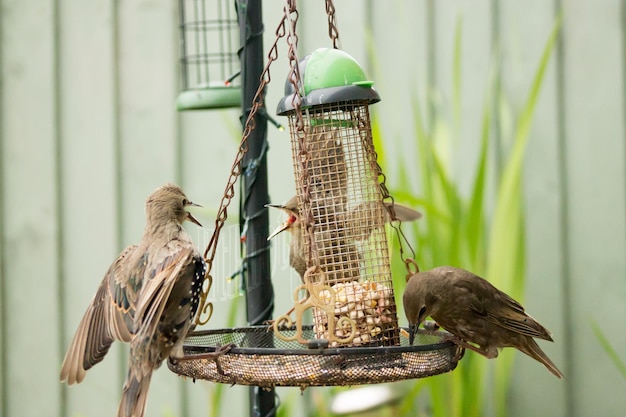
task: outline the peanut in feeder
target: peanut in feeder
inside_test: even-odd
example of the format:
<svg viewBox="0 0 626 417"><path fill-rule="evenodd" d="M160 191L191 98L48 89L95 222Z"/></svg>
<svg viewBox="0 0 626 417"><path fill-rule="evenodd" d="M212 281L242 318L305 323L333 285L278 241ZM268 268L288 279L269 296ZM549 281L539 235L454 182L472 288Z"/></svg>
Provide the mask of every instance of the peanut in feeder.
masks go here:
<svg viewBox="0 0 626 417"><path fill-rule="evenodd" d="M346 53L336 49L318 49L301 61L299 67L299 84L288 80L285 89L286 96L278 104L278 114L288 116L291 135L293 162L298 201L303 220L299 223L305 257L309 268L319 265L319 270L309 269L309 282L304 285L311 299L306 306L313 305L316 338L330 340L331 346L393 346L399 344L398 327L385 230L385 209L378 179L381 174L373 144L368 105L381 100L358 63ZM295 84L301 89L301 103L297 106L293 104L298 99ZM296 306L296 323L301 322L301 309ZM278 318L278 325L285 318Z"/></svg>

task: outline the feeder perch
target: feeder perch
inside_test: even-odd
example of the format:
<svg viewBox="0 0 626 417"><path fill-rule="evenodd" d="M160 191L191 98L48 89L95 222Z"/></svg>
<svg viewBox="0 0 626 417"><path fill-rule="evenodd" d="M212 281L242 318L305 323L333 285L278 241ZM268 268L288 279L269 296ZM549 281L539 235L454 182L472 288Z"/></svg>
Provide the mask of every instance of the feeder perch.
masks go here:
<svg viewBox="0 0 626 417"><path fill-rule="evenodd" d="M182 92L178 96L176 101L177 111L241 107L241 87L239 80L240 67L237 51L239 44L239 30L237 16L232 1L220 0L179 0L180 35Z"/></svg>
<svg viewBox="0 0 626 417"><path fill-rule="evenodd" d="M304 283L293 292L295 320L288 315L279 316L271 326L254 326L193 332L187 337L184 348L185 358L167 364L175 373L196 379L205 379L215 382L265 387L284 386L318 386L371 384L426 377L454 370L464 352L451 334L442 331L418 330L413 346L400 334L389 262L389 253L384 225L389 214L383 204L384 177L376 160L370 124L369 105L381 100L358 63L344 52L334 49L319 49L299 62L299 80L288 79L284 97L278 105L278 113L289 117L294 173L296 180L300 231L307 263ZM228 352L215 358L202 357L229 343L233 346ZM303 324L303 312L312 308L314 324Z"/></svg>
<svg viewBox="0 0 626 417"><path fill-rule="evenodd" d="M400 346L388 347L367 347L331 348L325 347L324 341L317 340L305 347L297 341L286 341L278 337L265 326L251 326L242 328L211 330L195 332L188 337L184 347L185 359L177 362L168 361L169 368L177 374L196 379L203 379L226 384L250 385L263 387L294 386L305 388L309 386L346 386L364 384L373 384L431 376L450 371L456 368L462 349L447 339L451 334L443 332L428 332L420 329L416 335L416 344L410 347L405 337ZM233 342L236 346L218 359L193 359L193 355L214 352L217 346L222 346ZM312 326L303 326L303 336L314 339L315 335ZM283 331L295 336L296 329L292 328Z"/></svg>

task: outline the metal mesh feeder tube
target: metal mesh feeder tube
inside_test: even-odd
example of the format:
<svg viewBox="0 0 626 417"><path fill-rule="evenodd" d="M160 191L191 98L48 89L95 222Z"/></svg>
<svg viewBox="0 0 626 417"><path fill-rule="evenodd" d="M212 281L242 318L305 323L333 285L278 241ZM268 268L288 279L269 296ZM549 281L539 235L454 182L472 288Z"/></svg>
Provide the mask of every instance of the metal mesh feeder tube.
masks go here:
<svg viewBox="0 0 626 417"><path fill-rule="evenodd" d="M303 257L308 261L307 266L312 267L316 259L321 271L310 275L311 282L322 283L324 287L306 288L317 301L313 309L315 334L317 338L330 340L330 346L399 346L398 322L389 261L389 253L384 225L385 213L378 179L380 174L372 139L369 111L369 105L381 100L357 62L345 52L335 49L318 49L299 62L301 106L298 110L294 104L298 98L292 81L288 80L285 89L285 96L278 105L278 114L288 116L291 135L293 163L299 208L301 213L300 231L304 244ZM313 226L313 242L306 231L308 226ZM305 213L310 213L311 224L307 226Z"/></svg>

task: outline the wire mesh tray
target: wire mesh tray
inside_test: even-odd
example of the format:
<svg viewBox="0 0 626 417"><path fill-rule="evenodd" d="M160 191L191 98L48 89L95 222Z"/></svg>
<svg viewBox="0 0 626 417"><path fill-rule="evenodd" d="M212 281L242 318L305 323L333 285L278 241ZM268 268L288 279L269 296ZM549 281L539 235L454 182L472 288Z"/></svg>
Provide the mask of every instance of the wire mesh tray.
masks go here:
<svg viewBox="0 0 626 417"><path fill-rule="evenodd" d="M276 336L268 326L253 326L239 328L202 331L190 333L184 345L185 359L176 362L168 361L168 367L177 374L195 379L203 379L221 383L267 387L282 386L326 386L370 384L432 376L454 370L464 350L445 338L450 334L442 331L430 332L419 331L415 337L415 343L412 347L404 337L400 346L326 348L323 341L309 349L296 341L286 342ZM193 359L194 355L213 352L219 347L229 343L236 344L229 352L215 359ZM313 326L304 326L303 337L314 340ZM280 332L288 336L295 334L295 329L288 329Z"/></svg>

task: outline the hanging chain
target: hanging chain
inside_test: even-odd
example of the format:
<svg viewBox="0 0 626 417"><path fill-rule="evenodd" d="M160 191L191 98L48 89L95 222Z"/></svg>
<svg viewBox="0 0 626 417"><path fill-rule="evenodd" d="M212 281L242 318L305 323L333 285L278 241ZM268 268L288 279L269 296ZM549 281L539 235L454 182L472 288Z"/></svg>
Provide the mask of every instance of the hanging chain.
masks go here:
<svg viewBox="0 0 626 417"><path fill-rule="evenodd" d="M288 50L288 55L290 70L288 77L289 81L293 85L294 93L292 99L295 115L295 127L298 140L298 157L301 169L300 180L302 200L300 206L300 216L303 228L308 237L309 244L307 258L307 266L314 266L319 268L319 260L314 237L314 220L311 207L310 179L308 174L309 170L309 162L310 156L307 150L307 144L304 120L302 113L302 106L303 84L300 72L297 51L298 38L296 30L297 22L299 15L296 9L295 0L286 0L286 9L289 8L287 15L289 22L289 32L287 36Z"/></svg>
<svg viewBox="0 0 626 417"><path fill-rule="evenodd" d="M235 193L235 185L242 172L242 161L248 149L247 139L255 127L255 117L263 103L265 88L271 82L270 68L271 64L278 59L278 41L286 35L286 27L287 13L286 11L275 32L276 38L267 55L267 62L260 78L260 83L252 102L252 106L247 118L237 154L234 160L217 216L213 233L204 253L204 257L207 264L207 271L205 277L208 284L203 286L200 296L198 312L196 319L196 324L203 325L207 323L212 314L213 308L212 303L206 301L212 284L212 278L211 274L213 262L215 257L220 233L228 217L227 210ZM207 317L202 319L203 314Z"/></svg>
<svg viewBox="0 0 626 417"><path fill-rule="evenodd" d="M378 186L380 190L383 203L388 200L391 204L383 204L388 213L391 221L389 223L396 233L398 240L401 259L405 265L407 272L407 279L415 273L419 272L419 268L417 262L414 260L415 256L415 252L411 244L402 230L402 222L397 218L394 207L394 199L391 195L386 185L386 176L383 172L378 160L378 156L372 142L368 140L369 141L365 141L367 154L371 152L373 158L374 172L380 180L378 182ZM408 246L411 253L411 258L405 258L403 242ZM415 270L411 270L413 266Z"/></svg>
<svg viewBox="0 0 626 417"><path fill-rule="evenodd" d="M328 30L329 36L333 43L333 49L341 49L341 45L335 15L335 7L332 0L326 0L326 11L328 18Z"/></svg>

